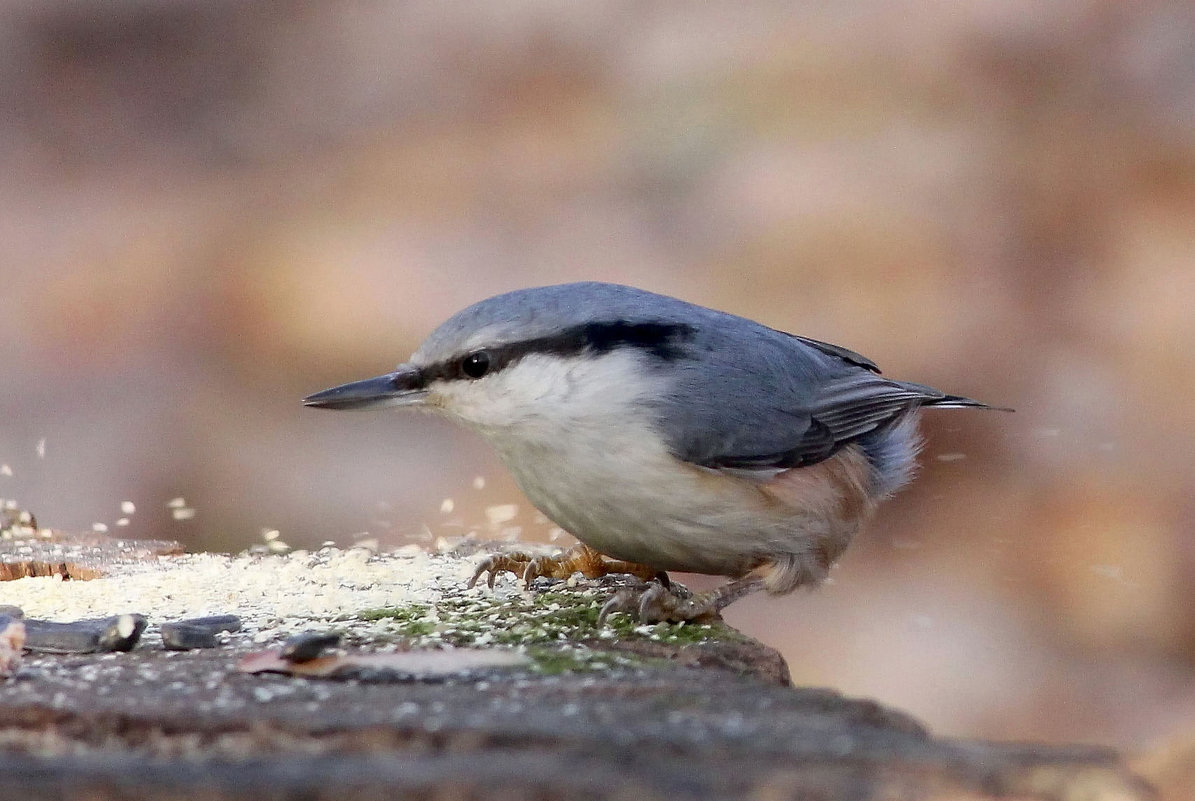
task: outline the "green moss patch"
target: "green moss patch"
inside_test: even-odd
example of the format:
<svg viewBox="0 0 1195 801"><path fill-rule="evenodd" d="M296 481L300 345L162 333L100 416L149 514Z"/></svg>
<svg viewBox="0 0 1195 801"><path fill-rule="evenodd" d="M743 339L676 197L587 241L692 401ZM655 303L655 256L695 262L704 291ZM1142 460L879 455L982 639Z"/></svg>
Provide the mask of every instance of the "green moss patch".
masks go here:
<svg viewBox="0 0 1195 801"><path fill-rule="evenodd" d="M425 637L436 642L454 645L529 645L609 639L615 637L645 639L666 644L690 644L727 636L731 631L722 623L660 623L648 626L638 625L626 615L616 614L609 617L601 630L596 625L603 600L590 590L541 592L530 597L499 598L457 595L449 596L432 606L417 605L369 610L358 614L359 619L371 621L394 620L394 632L407 637Z"/></svg>

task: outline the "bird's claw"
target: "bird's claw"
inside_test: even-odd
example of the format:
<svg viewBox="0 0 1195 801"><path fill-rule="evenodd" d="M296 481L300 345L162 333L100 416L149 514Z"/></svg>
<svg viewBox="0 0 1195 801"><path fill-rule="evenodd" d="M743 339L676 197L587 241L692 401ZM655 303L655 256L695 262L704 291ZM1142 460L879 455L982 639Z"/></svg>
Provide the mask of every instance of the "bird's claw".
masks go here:
<svg viewBox="0 0 1195 801"><path fill-rule="evenodd" d="M522 573L522 579L526 588L530 588L534 580L538 577L542 576L555 577L553 574L554 570L558 570L557 564L559 561L559 557L553 557L539 556L528 561Z"/></svg>
<svg viewBox="0 0 1195 801"><path fill-rule="evenodd" d="M526 570L534 560L524 554L492 554L479 563L473 575L465 585L469 588L473 588L481 577L487 573L486 582L488 587L493 589L497 575L501 572L511 572L517 575L525 575Z"/></svg>
<svg viewBox="0 0 1195 801"><path fill-rule="evenodd" d="M682 597L675 589L666 587L654 580L641 589L626 588L619 591L605 603L599 613L597 624L599 628L603 626L609 614L619 612L633 615L640 624L648 625L660 622L684 622L715 614L719 611L704 596Z"/></svg>
<svg viewBox="0 0 1195 801"><path fill-rule="evenodd" d="M554 555L534 555L524 552L494 553L478 564L472 577L467 583L467 587L473 588L482 575L487 574L487 583L490 588L494 587L496 576L498 572L511 572L522 578L525 585L529 590L535 578L566 579L578 572L589 578L595 578L614 573L628 573L640 579L648 578L657 575L666 580L667 576L644 565L606 558L596 551L582 544Z"/></svg>

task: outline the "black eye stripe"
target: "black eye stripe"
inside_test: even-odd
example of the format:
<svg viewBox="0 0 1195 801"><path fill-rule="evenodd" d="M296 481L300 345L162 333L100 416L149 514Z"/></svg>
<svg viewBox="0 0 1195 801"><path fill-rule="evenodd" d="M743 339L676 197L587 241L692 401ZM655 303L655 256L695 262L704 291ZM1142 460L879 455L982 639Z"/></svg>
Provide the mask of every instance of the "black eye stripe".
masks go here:
<svg viewBox="0 0 1195 801"><path fill-rule="evenodd" d="M584 324L564 330L560 334L504 344L478 350L424 368L420 371L426 383L434 380L471 379L494 373L528 355L544 354L568 357L585 352L607 353L622 347L633 347L649 353L653 357L668 361L683 357L683 344L691 339L697 331L691 326L679 323L635 323L622 320L608 322ZM482 354L489 358L486 368L473 375L465 368L468 361Z"/></svg>

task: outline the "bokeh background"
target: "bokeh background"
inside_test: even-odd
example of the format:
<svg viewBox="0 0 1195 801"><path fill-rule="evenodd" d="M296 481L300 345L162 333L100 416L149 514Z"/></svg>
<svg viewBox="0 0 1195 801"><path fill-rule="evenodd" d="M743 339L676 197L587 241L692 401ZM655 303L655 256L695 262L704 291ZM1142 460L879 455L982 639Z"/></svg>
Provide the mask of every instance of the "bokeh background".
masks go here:
<svg viewBox="0 0 1195 801"><path fill-rule="evenodd" d="M242 551L272 527L297 548L370 536L392 545L468 533L542 539L550 534L479 439L435 419L394 413L333 414L301 408L303 394L388 370L453 310L501 290L584 278L625 282L748 315L776 327L846 345L876 359L889 374L1018 408L1015 415L950 411L928 415L924 473L849 550L829 587L776 600L749 599L730 608L728 619L786 654L796 682L832 686L905 708L947 735L1089 741L1145 750L1195 728L1195 7L1184 0L874 2L545 2L209 2L14 0L0 4L0 455L0 491L55 528L114 526L124 499L137 503L127 533L180 539L190 547ZM196 516L177 522L165 504L180 495Z"/></svg>

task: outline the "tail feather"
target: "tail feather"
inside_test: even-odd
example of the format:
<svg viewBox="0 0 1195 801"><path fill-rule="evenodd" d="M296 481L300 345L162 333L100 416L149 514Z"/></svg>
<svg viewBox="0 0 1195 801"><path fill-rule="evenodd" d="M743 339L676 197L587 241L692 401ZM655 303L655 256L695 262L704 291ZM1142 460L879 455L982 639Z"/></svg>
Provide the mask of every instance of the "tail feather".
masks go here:
<svg viewBox="0 0 1195 801"><path fill-rule="evenodd" d="M961 396L951 395L945 395L939 399L934 399L927 401L924 405L939 408L977 408L995 411L1011 412L1016 411L1012 408L995 406L972 399Z"/></svg>
<svg viewBox="0 0 1195 801"><path fill-rule="evenodd" d="M925 396L919 405L940 408L978 408L996 411L1013 412L1013 408L995 406L962 396L946 394L929 386L910 382L895 382L909 390Z"/></svg>

